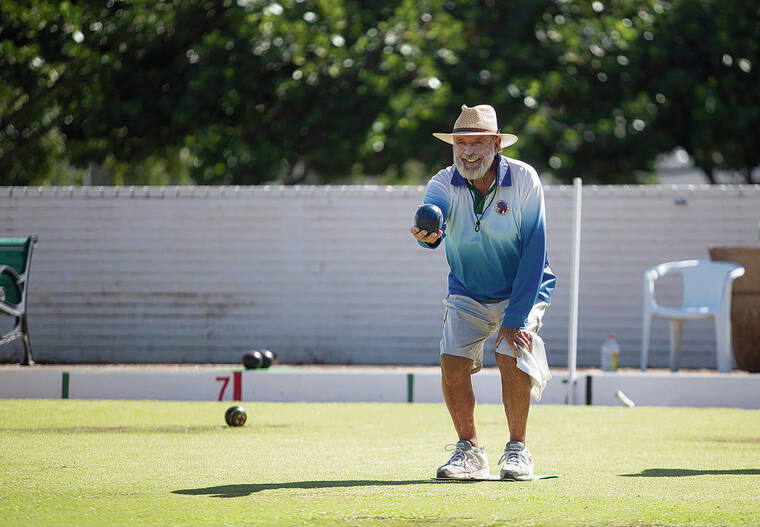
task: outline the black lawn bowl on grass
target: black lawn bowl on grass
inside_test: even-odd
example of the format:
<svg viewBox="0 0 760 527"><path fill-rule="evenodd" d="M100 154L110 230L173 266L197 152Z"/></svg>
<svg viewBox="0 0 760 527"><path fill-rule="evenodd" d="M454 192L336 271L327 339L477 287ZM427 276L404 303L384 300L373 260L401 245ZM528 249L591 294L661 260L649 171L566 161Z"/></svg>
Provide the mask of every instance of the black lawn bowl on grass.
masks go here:
<svg viewBox="0 0 760 527"><path fill-rule="evenodd" d="M243 426L246 422L247 418L247 414L243 407L238 405L236 405L227 409L225 416L225 420L228 426L235 427Z"/></svg>

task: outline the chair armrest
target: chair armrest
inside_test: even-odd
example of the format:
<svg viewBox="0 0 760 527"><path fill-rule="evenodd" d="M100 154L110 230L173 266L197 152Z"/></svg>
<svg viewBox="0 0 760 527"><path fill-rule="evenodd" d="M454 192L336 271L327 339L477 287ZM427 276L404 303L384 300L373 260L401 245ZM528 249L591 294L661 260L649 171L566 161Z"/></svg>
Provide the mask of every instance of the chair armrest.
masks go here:
<svg viewBox="0 0 760 527"><path fill-rule="evenodd" d="M25 291L21 284L23 284L25 277L21 276L11 267L7 265L0 265L0 278L4 275L10 276L12 279L15 286L18 290L20 300L19 304L8 303L6 300L8 292L2 287L2 295L0 295L0 310L1 310L11 315L17 316L18 310L17 310L9 306L23 305Z"/></svg>
<svg viewBox="0 0 760 527"><path fill-rule="evenodd" d="M643 277L644 299L644 305L645 313L650 312L658 307L654 292L654 283L661 275L661 266L656 266L646 270Z"/></svg>
<svg viewBox="0 0 760 527"><path fill-rule="evenodd" d="M0 302L0 312L11 316L18 317L22 315L22 311L18 309L14 309L11 305L4 302Z"/></svg>
<svg viewBox="0 0 760 527"><path fill-rule="evenodd" d="M16 284L20 284L24 282L24 277L20 275L11 267L7 265L0 265L0 277L4 274L8 275L13 279Z"/></svg>
<svg viewBox="0 0 760 527"><path fill-rule="evenodd" d="M738 278L744 275L745 273L745 268L741 266L739 266L727 274L730 281L733 281Z"/></svg>
<svg viewBox="0 0 760 527"><path fill-rule="evenodd" d="M660 278L672 272L681 272L685 269L694 267L699 264L699 260L683 260L681 261L673 261L660 264L647 270L647 272L655 272L656 274L655 279Z"/></svg>
<svg viewBox="0 0 760 527"><path fill-rule="evenodd" d="M7 271L8 272L14 277L14 279L18 281L21 277L11 266L2 264L4 265L0 265L0 274L1 274Z"/></svg>
<svg viewBox="0 0 760 527"><path fill-rule="evenodd" d="M3 290L3 294L0 298L0 312L11 316L18 317L22 315L22 310L15 308L16 304L12 304L5 301L4 291L2 287L0 287L0 290Z"/></svg>
<svg viewBox="0 0 760 527"><path fill-rule="evenodd" d="M744 267L737 265L737 267L728 273L724 282L722 294L722 306L725 311L725 315L730 318L731 314L732 290L734 280L744 275L745 271Z"/></svg>

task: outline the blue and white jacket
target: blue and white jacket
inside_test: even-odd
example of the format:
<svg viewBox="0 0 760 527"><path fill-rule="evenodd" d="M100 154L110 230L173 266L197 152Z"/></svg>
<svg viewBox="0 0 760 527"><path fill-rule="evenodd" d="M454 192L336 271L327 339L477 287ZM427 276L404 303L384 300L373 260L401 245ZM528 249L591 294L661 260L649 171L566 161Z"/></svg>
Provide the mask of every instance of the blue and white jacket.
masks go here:
<svg viewBox="0 0 760 527"><path fill-rule="evenodd" d="M464 179L454 165L440 171L428 183L424 203L438 205L444 216L443 235L433 246L419 241L423 247L436 248L444 237L447 260L450 268L449 281L449 294L463 295L482 302L491 302L509 298L502 325L515 328L523 327L532 308L537 302L549 302L557 280L549 266L547 256L544 196L540 180L535 170L529 164L497 155L499 168L495 193L486 197L480 228L476 233L476 220L472 195Z"/></svg>

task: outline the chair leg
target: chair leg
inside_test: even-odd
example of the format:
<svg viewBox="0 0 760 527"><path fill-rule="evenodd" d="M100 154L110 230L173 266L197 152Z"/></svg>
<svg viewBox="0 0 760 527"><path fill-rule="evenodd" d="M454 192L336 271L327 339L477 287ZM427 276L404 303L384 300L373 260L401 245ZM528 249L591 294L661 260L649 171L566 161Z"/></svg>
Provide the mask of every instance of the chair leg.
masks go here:
<svg viewBox="0 0 760 527"><path fill-rule="evenodd" d="M643 321L642 338L642 343L640 363L640 367L641 371L646 371L648 365L648 361L650 344L650 338L652 318L651 316L645 314Z"/></svg>
<svg viewBox="0 0 760 527"><path fill-rule="evenodd" d="M679 367L680 359L681 336L682 332L682 321L677 319L671 319L670 324L670 371L677 371Z"/></svg>
<svg viewBox="0 0 760 527"><path fill-rule="evenodd" d="M23 365L34 365L35 363L32 357L32 352L26 316L22 314L21 321L21 330L23 334L22 339L24 351L23 359L21 363Z"/></svg>
<svg viewBox="0 0 760 527"><path fill-rule="evenodd" d="M732 348L731 345L731 328L730 321L720 320L720 317L716 317L716 325L715 329L716 337L716 350L717 368L720 373L730 373L731 369Z"/></svg>

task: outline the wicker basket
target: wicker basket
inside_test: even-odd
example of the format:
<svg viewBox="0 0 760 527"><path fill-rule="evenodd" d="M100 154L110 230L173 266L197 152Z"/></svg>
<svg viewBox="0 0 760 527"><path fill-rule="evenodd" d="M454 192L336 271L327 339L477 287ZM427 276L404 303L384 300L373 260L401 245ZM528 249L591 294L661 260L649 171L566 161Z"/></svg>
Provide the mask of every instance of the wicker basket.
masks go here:
<svg viewBox="0 0 760 527"><path fill-rule="evenodd" d="M752 372L760 372L760 246L756 247L709 247L710 258L715 261L726 261L741 264L745 269L745 274L734 281L732 292L732 340L734 357L738 368Z"/></svg>

